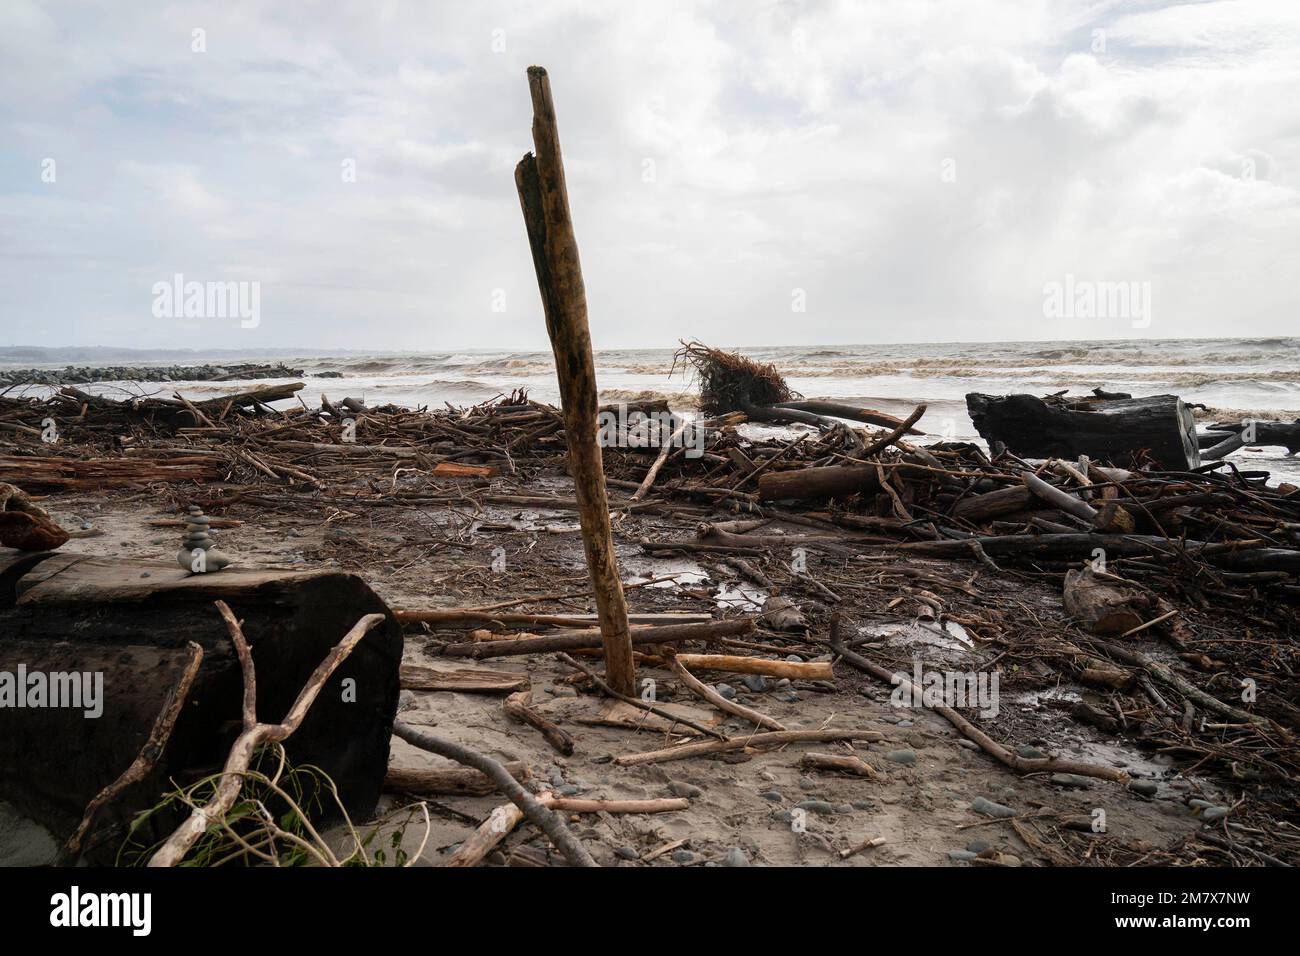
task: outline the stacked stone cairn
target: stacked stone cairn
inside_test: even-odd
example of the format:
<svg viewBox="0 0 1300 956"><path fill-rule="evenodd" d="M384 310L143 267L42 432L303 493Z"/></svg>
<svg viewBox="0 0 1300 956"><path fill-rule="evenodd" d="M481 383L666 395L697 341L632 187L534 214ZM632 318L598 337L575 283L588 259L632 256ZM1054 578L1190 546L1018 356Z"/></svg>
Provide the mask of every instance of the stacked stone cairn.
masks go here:
<svg viewBox="0 0 1300 956"><path fill-rule="evenodd" d="M210 519L198 505L191 505L187 507L186 522L186 532L181 548L177 556L178 564L185 570L195 573L207 573L220 570L230 565L231 559L215 547L215 543L209 532Z"/></svg>

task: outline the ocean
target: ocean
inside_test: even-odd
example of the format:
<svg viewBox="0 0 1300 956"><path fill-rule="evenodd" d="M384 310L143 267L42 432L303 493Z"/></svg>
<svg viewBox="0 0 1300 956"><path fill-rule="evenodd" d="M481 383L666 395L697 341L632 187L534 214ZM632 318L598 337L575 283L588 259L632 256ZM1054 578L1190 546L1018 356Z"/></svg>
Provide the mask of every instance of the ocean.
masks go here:
<svg viewBox="0 0 1300 956"><path fill-rule="evenodd" d="M850 401L902 416L922 400L929 408L919 426L937 437L979 440L964 408L966 392L1046 394L1063 390L1083 394L1095 387L1141 395L1170 393L1214 411L1201 419L1300 418L1300 337L1255 339L1139 340L836 346L740 347L736 351L776 366L794 390L809 398L826 397ZM295 357L278 349L273 357L242 353L238 361L280 361L305 370L303 399L314 406L322 392L334 400L350 396L371 404L418 406L471 405L524 387L534 399L555 403L559 396L550 352L490 350L430 353L308 354ZM672 369L674 349L598 350L596 357L602 402L666 397L675 410L690 411L696 396L688 369ZM101 383L83 388L108 395L167 394L177 389L188 397L208 397L240 387L232 382ZM1281 448L1239 452L1230 457L1244 468L1263 468L1284 479L1300 481L1300 460L1285 457ZM184 362L235 361L228 353L214 359L197 352L184 354Z"/></svg>

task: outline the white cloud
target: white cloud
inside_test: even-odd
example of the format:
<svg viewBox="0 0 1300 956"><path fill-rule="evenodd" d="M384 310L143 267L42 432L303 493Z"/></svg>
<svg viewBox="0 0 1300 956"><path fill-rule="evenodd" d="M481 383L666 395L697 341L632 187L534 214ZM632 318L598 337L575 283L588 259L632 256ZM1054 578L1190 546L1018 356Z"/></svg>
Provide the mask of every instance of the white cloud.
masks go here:
<svg viewBox="0 0 1300 956"><path fill-rule="evenodd" d="M1153 282L1153 335L1289 334L1300 302L1291 276L1300 220L1293 99L1300 88L1300 7L1291 0L1189 3L956 0L935 3L775 2L377 4L140 3L117 9L9 0L0 9L0 139L0 234L1 340L34 344L241 345L393 348L546 347L511 168L531 143L525 66L537 61L550 68L597 344L665 346L686 335L733 344L1118 336L1127 328L1052 328L1041 319L1041 285L1066 275ZM147 320L150 283L179 271L200 279L257 279L264 284L263 322L256 330L162 327ZM42 158L58 159L57 183L40 181ZM791 289L806 290L808 313L791 313ZM507 313L489 310L496 288L507 289ZM205 30L206 53L192 50L192 30Z"/></svg>

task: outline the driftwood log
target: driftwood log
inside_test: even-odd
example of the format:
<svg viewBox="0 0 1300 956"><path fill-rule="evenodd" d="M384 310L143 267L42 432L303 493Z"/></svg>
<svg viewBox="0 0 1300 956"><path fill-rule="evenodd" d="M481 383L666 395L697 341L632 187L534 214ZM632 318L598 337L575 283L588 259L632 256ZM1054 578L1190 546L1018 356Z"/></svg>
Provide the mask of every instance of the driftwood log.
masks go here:
<svg viewBox="0 0 1300 956"><path fill-rule="evenodd" d="M1200 466L1200 457L1196 429L1191 410L1174 394L1114 400L1092 399L1068 405L1050 403L1031 395L996 396L970 392L966 397L968 412L978 432L991 446L999 442L1016 455L1035 458L1077 458L1081 455L1125 467L1144 455L1166 470L1189 470Z"/></svg>
<svg viewBox="0 0 1300 956"><path fill-rule="evenodd" d="M191 642L202 649L202 662L162 752L147 771L99 811L95 843L111 853L118 843L101 836L126 824L137 811L155 805L165 792L220 769L241 727L242 676L234 646L213 601L224 599L242 620L258 671L258 718L272 724L282 721L317 665L359 619L374 613L385 617L329 679L303 723L285 745L291 763L317 765L335 780L343 806L356 818L373 812L387 766L392 723L396 709L402 641L398 625L382 602L361 579L349 574L228 569L205 575L186 574L173 564L93 557L71 553L34 554L0 551L0 674L102 674L101 716L88 718L85 707L0 708L0 796L60 837L73 833L90 802L135 763L192 657ZM159 813L157 839L178 822Z"/></svg>
<svg viewBox="0 0 1300 956"><path fill-rule="evenodd" d="M535 150L517 164L515 176L556 365L571 470L577 499L586 559L600 621L608 679L617 690L630 695L634 690L634 664L625 599L615 557L601 450L597 441L597 390L583 278L570 210L553 100L546 70L535 66L527 69L534 114L532 130Z"/></svg>
<svg viewBox="0 0 1300 956"><path fill-rule="evenodd" d="M1079 570L1068 570L1064 580L1063 603L1066 611L1091 633L1102 635L1120 635L1140 627L1152 613L1154 602L1149 595L1120 581L1098 575L1089 566Z"/></svg>

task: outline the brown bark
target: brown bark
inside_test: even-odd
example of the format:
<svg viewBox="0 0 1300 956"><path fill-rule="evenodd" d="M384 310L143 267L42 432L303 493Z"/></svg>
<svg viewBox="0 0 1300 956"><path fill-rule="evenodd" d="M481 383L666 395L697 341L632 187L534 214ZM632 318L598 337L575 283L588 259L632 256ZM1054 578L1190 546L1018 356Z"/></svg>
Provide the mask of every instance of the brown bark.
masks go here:
<svg viewBox="0 0 1300 956"><path fill-rule="evenodd" d="M584 547L602 631L608 679L615 688L626 694L634 693L634 664L625 601L615 558L601 452L597 442L597 391L583 280L568 198L555 113L547 73L542 67L529 67L528 76L534 114L533 131L535 154L526 155L516 168L516 180L544 308L546 324L555 357L570 464L583 534Z"/></svg>
<svg viewBox="0 0 1300 956"><path fill-rule="evenodd" d="M424 769L390 767L384 780L384 790L422 795L446 795L483 796L498 792L500 788L492 779L477 769L460 767ZM529 779L531 773L527 765L520 761L512 761L502 765L512 777L521 782Z"/></svg>

